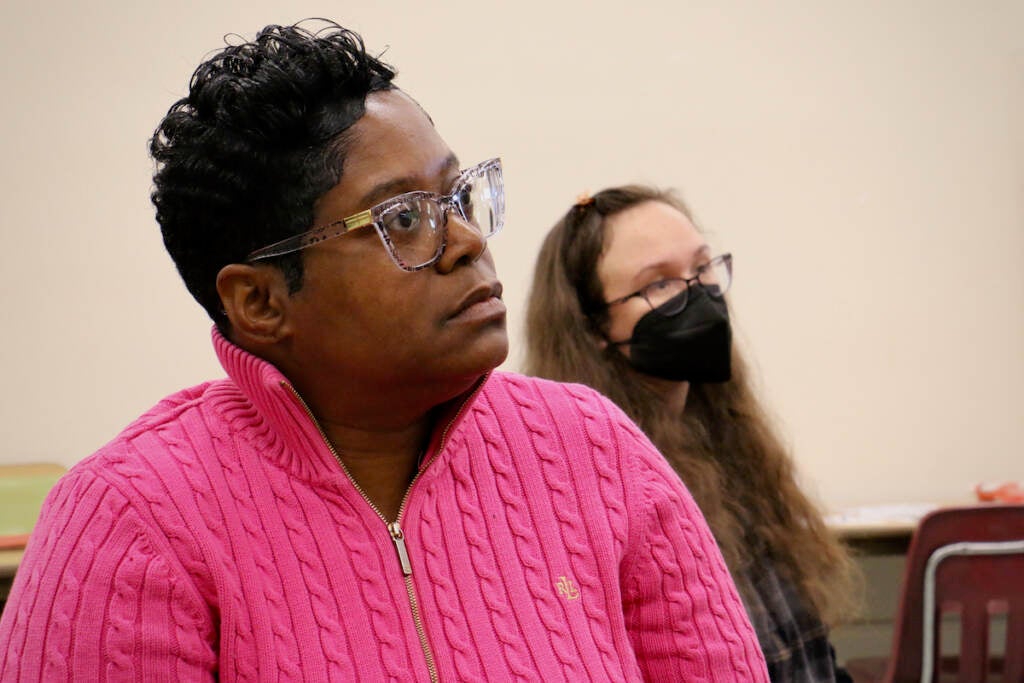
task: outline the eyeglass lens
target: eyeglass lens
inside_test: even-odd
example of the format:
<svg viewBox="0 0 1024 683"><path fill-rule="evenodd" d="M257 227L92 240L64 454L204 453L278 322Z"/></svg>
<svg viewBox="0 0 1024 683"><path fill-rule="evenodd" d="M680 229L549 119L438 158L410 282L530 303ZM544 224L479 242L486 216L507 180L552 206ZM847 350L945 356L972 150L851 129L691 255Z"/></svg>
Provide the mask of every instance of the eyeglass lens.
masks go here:
<svg viewBox="0 0 1024 683"><path fill-rule="evenodd" d="M403 268L413 269L425 266L437 259L443 249L447 211L456 211L461 218L474 227L487 239L502 227L504 206L500 167L491 166L475 169L462 178L461 182L446 199L438 200L428 195L414 196L391 205L380 214L379 224L383 227L388 245Z"/></svg>
<svg viewBox="0 0 1024 683"><path fill-rule="evenodd" d="M670 279L655 283L644 290L644 297L653 309L666 316L676 315L684 309L688 302L690 289L684 279ZM697 287L697 282L711 296L719 298L727 292L731 284L731 269L729 259L723 256L714 258L700 273L698 281L690 284Z"/></svg>

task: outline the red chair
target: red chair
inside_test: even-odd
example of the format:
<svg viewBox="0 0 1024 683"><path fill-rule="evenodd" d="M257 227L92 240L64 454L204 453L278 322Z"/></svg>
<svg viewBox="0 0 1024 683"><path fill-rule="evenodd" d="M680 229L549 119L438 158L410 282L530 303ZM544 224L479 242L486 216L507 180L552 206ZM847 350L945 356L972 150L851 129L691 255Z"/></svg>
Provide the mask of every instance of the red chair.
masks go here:
<svg viewBox="0 0 1024 683"><path fill-rule="evenodd" d="M1024 683L1024 505L994 505L936 510L923 518L911 541L903 583L902 595L895 623L892 657L848 660L845 666L857 683L985 683ZM939 628L943 614L959 613L961 637L958 656L943 651ZM1006 648L995 647L997 655L990 654L990 617L997 615L1006 617Z"/></svg>

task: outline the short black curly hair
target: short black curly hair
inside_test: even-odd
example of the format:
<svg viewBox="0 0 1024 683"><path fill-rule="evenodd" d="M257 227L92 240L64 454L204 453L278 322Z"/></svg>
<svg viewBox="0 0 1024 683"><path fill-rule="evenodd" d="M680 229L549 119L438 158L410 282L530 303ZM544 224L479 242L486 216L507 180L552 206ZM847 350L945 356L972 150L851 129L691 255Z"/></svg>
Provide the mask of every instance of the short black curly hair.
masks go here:
<svg viewBox="0 0 1024 683"><path fill-rule="evenodd" d="M291 26L270 25L262 29L252 42L229 45L202 63L192 76L188 95L173 104L150 140L150 151L156 165L152 198L165 245L191 294L224 332L229 326L216 290L216 277L222 266L243 261L250 251L311 228L315 201L341 180L348 140L344 134L364 113L367 94L392 88L395 70L366 52L361 36L332 22L321 20L315 31L305 27L307 20ZM302 286L302 252L281 256L273 262L284 271L292 292Z"/></svg>

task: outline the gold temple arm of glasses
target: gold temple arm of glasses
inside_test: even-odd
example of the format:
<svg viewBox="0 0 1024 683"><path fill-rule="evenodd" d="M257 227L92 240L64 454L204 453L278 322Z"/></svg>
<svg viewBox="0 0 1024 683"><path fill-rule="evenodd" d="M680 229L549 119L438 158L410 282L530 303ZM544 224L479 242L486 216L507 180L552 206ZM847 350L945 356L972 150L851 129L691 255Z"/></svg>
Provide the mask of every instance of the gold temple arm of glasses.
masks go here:
<svg viewBox="0 0 1024 683"><path fill-rule="evenodd" d="M368 209L353 216L343 219L343 223L347 231L353 230L373 224L372 211Z"/></svg>

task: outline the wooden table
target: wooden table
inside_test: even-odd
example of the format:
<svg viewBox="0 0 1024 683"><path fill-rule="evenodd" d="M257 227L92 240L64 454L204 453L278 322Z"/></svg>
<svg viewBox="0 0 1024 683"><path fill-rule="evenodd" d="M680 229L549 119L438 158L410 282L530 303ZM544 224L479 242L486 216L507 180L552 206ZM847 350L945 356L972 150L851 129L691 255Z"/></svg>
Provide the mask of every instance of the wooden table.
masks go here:
<svg viewBox="0 0 1024 683"><path fill-rule="evenodd" d="M829 528L844 542L859 554L875 555L902 554L906 553L912 536L920 520L924 515L940 506L934 503L908 503L898 504L872 505L846 509L827 515L826 522Z"/></svg>

